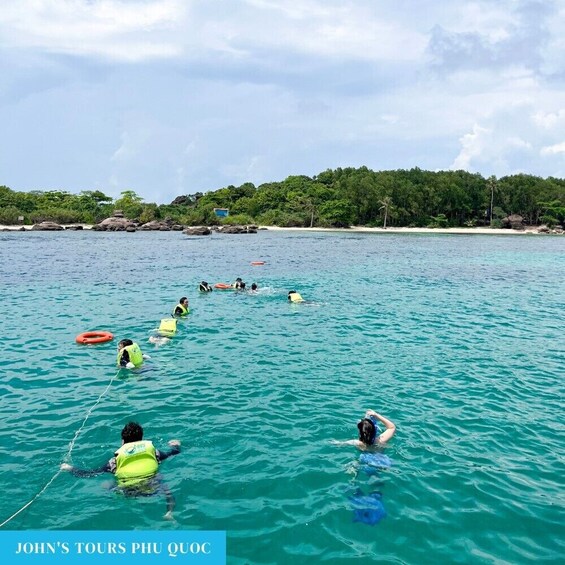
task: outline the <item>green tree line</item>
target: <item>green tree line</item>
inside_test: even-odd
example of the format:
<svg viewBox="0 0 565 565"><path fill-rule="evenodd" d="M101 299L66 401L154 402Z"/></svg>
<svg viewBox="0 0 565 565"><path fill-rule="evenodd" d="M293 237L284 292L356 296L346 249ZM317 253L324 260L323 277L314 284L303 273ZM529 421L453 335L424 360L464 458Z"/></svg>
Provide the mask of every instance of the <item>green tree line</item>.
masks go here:
<svg viewBox="0 0 565 565"><path fill-rule="evenodd" d="M516 214L522 216L526 224L535 225L542 223L552 226L565 223L565 179L551 177L545 178L524 174L488 178L464 171L427 171L415 168L409 170L373 171L365 167L327 170L313 177L291 176L282 181L260 184L245 183L238 187L232 185L205 193L198 192L178 197L170 204L147 203L132 190L125 190L116 201L98 190L74 194L64 191L44 191L16 192L5 186L0 186L0 224L17 224L22 216L27 224L48 220L60 223L95 223L111 215L115 209L121 209L126 217L143 222L168 218L186 225L212 225L220 223L274 225L285 227L347 227L351 225L410 227L469 227L487 225L498 227L506 216ZM228 208L231 214L223 220L215 216L213 208Z"/></svg>

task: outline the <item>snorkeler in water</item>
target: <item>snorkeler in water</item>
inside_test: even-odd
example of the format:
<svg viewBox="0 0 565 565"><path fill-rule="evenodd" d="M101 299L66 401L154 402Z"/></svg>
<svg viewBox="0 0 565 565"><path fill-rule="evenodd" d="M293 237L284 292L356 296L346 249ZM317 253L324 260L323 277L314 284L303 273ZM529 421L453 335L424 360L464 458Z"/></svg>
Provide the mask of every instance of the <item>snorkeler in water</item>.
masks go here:
<svg viewBox="0 0 565 565"><path fill-rule="evenodd" d="M174 318L166 318L161 320L159 328L154 330L154 334L150 336L148 341L158 346L163 345L169 342L171 338L176 335L177 327L177 320Z"/></svg>
<svg viewBox="0 0 565 565"><path fill-rule="evenodd" d="M372 410L367 410L364 418L358 422L357 426L359 434L359 438L340 442L334 440L334 444L345 445L353 445L363 450L374 447L384 446L394 435L396 431L396 427L394 423L385 417ZM382 423L386 428L383 433L377 435L378 430L377 426L378 422Z"/></svg>
<svg viewBox="0 0 565 565"><path fill-rule="evenodd" d="M301 295L297 291L293 290L290 290L288 294L288 301L292 303L298 303L305 302Z"/></svg>
<svg viewBox="0 0 565 565"><path fill-rule="evenodd" d="M155 449L151 441L143 440L143 427L135 422L128 422L121 431L122 445L105 465L93 470L83 470L66 463L60 465L61 470L70 471L75 477L91 477L107 472L114 474L117 480L119 491L128 496L148 496L163 491L167 500L167 512L164 517L172 520L172 514L175 504L174 498L166 485L160 481L158 474L158 467L160 463L169 457L180 453L180 441L172 440L168 442L171 449L166 452Z"/></svg>

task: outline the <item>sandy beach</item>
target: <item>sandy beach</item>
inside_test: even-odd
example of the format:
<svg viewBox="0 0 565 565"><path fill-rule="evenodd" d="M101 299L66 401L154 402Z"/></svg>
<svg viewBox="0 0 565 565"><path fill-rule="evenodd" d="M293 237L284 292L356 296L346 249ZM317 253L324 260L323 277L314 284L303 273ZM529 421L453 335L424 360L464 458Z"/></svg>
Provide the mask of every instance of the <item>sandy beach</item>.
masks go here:
<svg viewBox="0 0 565 565"><path fill-rule="evenodd" d="M391 227L383 228L375 227L353 226L349 228L290 228L284 227L264 226L271 231L300 231L311 232L315 231L326 232L347 232L392 234L396 233L411 234L441 234L478 235L524 235L539 234L536 227L529 227L522 231L507 229L497 229L485 227L475 228L423 228Z"/></svg>
<svg viewBox="0 0 565 565"><path fill-rule="evenodd" d="M396 234L443 234L466 235L541 235L537 226L529 226L524 230L520 231L511 229L498 229L486 227L466 228L419 228L397 227L389 227L385 228L375 227L353 226L349 228L327 228L313 227L314 228L298 227L259 226L260 229L265 229L270 231L307 232L346 232ZM0 225L0 231L23 231L22 227L27 231L31 231L32 226L28 225L22 226L4 225ZM62 225L66 228L80 225L85 230L91 229L93 225L85 224Z"/></svg>

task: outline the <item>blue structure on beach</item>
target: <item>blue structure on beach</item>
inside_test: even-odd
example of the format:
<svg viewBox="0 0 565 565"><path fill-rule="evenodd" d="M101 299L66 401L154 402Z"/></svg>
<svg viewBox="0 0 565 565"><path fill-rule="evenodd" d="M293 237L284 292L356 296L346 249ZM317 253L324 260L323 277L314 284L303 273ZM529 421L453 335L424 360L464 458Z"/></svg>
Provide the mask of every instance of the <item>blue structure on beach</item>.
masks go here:
<svg viewBox="0 0 565 565"><path fill-rule="evenodd" d="M213 210L216 216L219 217L225 217L229 216L229 209L225 208L214 208Z"/></svg>

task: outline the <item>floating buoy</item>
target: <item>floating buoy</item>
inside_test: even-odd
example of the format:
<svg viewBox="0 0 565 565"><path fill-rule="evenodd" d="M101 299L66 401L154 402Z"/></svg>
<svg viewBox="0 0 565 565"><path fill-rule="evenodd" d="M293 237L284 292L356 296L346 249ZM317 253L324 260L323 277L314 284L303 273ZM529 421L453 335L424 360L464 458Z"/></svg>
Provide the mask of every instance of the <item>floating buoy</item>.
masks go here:
<svg viewBox="0 0 565 565"><path fill-rule="evenodd" d="M86 332L79 334L76 338L76 342L79 344L95 344L104 343L113 340L114 337L112 333L105 331L94 331L90 332Z"/></svg>
<svg viewBox="0 0 565 565"><path fill-rule="evenodd" d="M250 265L254 266L258 266L265 265L265 262L263 261L254 261L250 263L252 264Z"/></svg>
<svg viewBox="0 0 565 565"><path fill-rule="evenodd" d="M233 289L233 287L231 284L223 283L216 283L214 286L215 288L220 289L226 290L229 289Z"/></svg>

